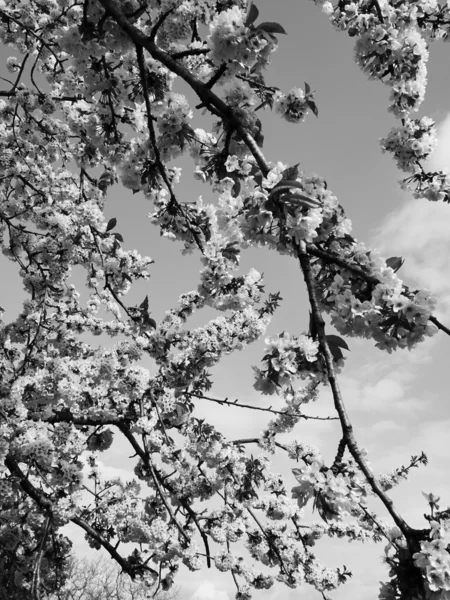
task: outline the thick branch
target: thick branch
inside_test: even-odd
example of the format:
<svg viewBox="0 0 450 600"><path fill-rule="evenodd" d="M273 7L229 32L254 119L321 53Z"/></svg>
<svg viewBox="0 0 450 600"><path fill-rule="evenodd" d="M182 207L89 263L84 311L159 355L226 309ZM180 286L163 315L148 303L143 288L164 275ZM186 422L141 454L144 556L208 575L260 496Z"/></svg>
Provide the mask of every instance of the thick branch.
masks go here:
<svg viewBox="0 0 450 600"><path fill-rule="evenodd" d="M412 529L400 515L395 508L392 501L381 488L360 452L353 432L353 428L348 417L336 377L332 355L326 339L325 324L320 310L313 279L310 261L305 242L301 241L296 247L307 288L312 316L315 324L321 351L326 363L329 383L332 391L335 407L340 419L343 436L351 454L368 481L374 493L380 498L395 522L407 539L411 536Z"/></svg>

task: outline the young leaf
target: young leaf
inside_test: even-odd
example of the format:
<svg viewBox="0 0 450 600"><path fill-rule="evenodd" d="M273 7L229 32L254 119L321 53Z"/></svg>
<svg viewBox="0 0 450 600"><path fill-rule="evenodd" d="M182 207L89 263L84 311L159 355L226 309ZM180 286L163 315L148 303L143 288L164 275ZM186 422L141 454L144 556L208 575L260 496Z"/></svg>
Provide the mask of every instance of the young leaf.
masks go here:
<svg viewBox="0 0 450 600"><path fill-rule="evenodd" d="M308 98L306 102L311 111L315 114L316 117L318 117L318 110L317 106L313 100L309 99Z"/></svg>
<svg viewBox="0 0 450 600"><path fill-rule="evenodd" d="M316 202L302 194L296 193L292 194L283 195L283 200L285 203L289 202L293 206L304 206L308 208L316 208L319 206Z"/></svg>
<svg viewBox="0 0 450 600"><path fill-rule="evenodd" d="M338 361L344 357L343 353L339 347L333 344L329 343L329 349L333 357L334 361Z"/></svg>
<svg viewBox="0 0 450 600"><path fill-rule="evenodd" d="M239 256L240 252L239 243L237 242L232 242L227 245L224 249L222 249L221 253L224 257L238 265L239 263Z"/></svg>
<svg viewBox="0 0 450 600"><path fill-rule="evenodd" d="M115 218L111 218L108 222L107 224L106 231L107 232L111 231L117 224L117 219Z"/></svg>
<svg viewBox="0 0 450 600"><path fill-rule="evenodd" d="M278 40L276 36L272 34L261 29L259 30L263 37L269 42L276 44L278 43Z"/></svg>
<svg viewBox="0 0 450 600"><path fill-rule="evenodd" d="M249 26L255 22L259 15L259 11L252 1L250 1L248 6L246 18L244 25L248 27Z"/></svg>
<svg viewBox="0 0 450 600"><path fill-rule="evenodd" d="M307 96L311 94L311 89L308 83L305 82L305 96Z"/></svg>
<svg viewBox="0 0 450 600"><path fill-rule="evenodd" d="M283 27L279 24L275 22L264 22L256 26L256 28L270 34L283 34L287 35L287 33Z"/></svg>
<svg viewBox="0 0 450 600"><path fill-rule="evenodd" d="M287 190L292 188L296 188L301 189L303 188L302 184L296 181L287 180L283 179L274 187L269 195L270 199L273 195L282 190ZM322 207L321 203L317 200L306 195L307 194L297 192L296 194L298 198L307 202L316 207Z"/></svg>
<svg viewBox="0 0 450 600"><path fill-rule="evenodd" d="M154 329L156 329L156 321L152 318L146 313L143 320L143 323Z"/></svg>
<svg viewBox="0 0 450 600"><path fill-rule="evenodd" d="M331 334L326 336L327 343L330 345L334 345L336 346L347 350L350 351L350 350L345 340L338 336Z"/></svg>
<svg viewBox="0 0 450 600"><path fill-rule="evenodd" d="M283 180L296 180L299 174L299 162L291 167L288 167L282 174Z"/></svg>
<svg viewBox="0 0 450 600"><path fill-rule="evenodd" d="M141 302L140 308L147 312L149 307L149 302L148 295L147 295L142 303Z"/></svg>
<svg viewBox="0 0 450 600"><path fill-rule="evenodd" d="M391 268L396 272L400 269L404 262L404 259L401 257L392 257L386 260L386 265Z"/></svg>
<svg viewBox="0 0 450 600"><path fill-rule="evenodd" d="M123 236L119 233L113 233L113 235L116 239L118 241L123 243L124 241Z"/></svg>
<svg viewBox="0 0 450 600"><path fill-rule="evenodd" d="M255 135L253 136L258 147L263 148L264 136L261 132L262 131L257 131Z"/></svg>

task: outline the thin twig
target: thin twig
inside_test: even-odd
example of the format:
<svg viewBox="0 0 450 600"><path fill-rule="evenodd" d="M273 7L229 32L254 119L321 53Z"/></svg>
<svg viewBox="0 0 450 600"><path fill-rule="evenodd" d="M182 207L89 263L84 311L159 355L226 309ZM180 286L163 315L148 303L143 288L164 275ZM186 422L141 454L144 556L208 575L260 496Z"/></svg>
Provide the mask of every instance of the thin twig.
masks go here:
<svg viewBox="0 0 450 600"><path fill-rule="evenodd" d="M299 413L292 413L285 411L278 411L269 407L262 407L239 403L237 400L233 401L228 400L228 398L222 399L214 398L189 392L184 392L184 394L193 397L224 405L241 408L245 408L284 416L314 420L320 420L324 421L333 420L338 420L338 417L326 417L310 416Z"/></svg>
<svg viewBox="0 0 450 600"><path fill-rule="evenodd" d="M448 335L450 335L450 329L441 323L436 317L432 315L432 316L429 317L429 321L431 322L438 327L438 329L442 330L444 332Z"/></svg>

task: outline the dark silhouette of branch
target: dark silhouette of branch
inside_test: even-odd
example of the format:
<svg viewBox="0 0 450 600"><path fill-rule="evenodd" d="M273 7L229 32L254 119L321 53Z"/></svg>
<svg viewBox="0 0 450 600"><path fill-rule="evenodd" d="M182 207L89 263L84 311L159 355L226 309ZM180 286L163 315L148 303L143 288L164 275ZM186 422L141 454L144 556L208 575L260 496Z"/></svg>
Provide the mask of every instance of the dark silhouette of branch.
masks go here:
<svg viewBox="0 0 450 600"><path fill-rule="evenodd" d="M333 358L326 339L325 324L319 307L309 258L305 242L301 241L297 246L298 256L308 292L311 311L318 337L321 352L326 362L329 383L332 391L335 407L340 419L344 439L351 454L368 481L373 491L380 499L405 537L409 539L412 529L400 515L395 508L393 502L382 489L363 457L358 446L353 432L353 428L348 417L335 373Z"/></svg>
<svg viewBox="0 0 450 600"><path fill-rule="evenodd" d="M280 411L273 409L270 407L262 407L239 403L238 400L232 401L228 400L228 398L223 399L213 398L208 396L187 392L183 393L188 396L206 400L212 402L233 407L244 408L264 412L268 412L273 414L305 419L312 420L320 420L324 421L333 420L338 420L338 417L322 417L305 415L301 413L293 413L286 411Z"/></svg>

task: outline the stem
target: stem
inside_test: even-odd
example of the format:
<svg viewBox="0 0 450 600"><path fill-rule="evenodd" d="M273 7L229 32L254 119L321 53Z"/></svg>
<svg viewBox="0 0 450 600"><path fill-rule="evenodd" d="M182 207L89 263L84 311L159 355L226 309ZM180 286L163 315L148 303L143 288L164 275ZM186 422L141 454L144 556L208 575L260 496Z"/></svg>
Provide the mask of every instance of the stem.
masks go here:
<svg viewBox="0 0 450 600"><path fill-rule="evenodd" d="M429 321L430 321L440 329L448 335L450 335L450 329L441 323L437 318L432 315L432 316L429 317Z"/></svg>

